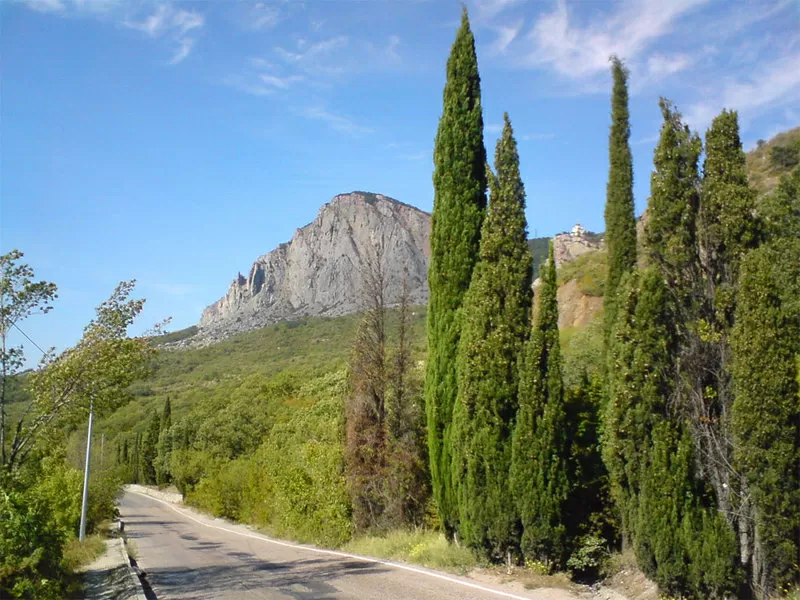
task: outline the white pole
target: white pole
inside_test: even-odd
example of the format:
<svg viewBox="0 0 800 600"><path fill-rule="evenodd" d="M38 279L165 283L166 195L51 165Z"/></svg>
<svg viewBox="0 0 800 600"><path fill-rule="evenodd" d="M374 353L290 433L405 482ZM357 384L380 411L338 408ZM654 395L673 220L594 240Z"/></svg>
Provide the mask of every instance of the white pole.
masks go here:
<svg viewBox="0 0 800 600"><path fill-rule="evenodd" d="M93 420L93 400L90 407L87 442L85 466L84 482L82 500L81 516L79 532L79 541L83 542L85 540L87 511L88 505L88 493L90 470L90 462Z"/></svg>

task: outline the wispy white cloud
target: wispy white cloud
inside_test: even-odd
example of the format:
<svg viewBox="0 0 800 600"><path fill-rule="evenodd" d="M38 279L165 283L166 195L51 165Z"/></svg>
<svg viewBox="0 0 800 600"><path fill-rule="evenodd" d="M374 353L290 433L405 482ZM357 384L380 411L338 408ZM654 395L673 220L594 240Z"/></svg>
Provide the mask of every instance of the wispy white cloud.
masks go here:
<svg viewBox="0 0 800 600"><path fill-rule="evenodd" d="M101 15L112 11L122 6L123 4L123 0L72 0L76 10L96 15Z"/></svg>
<svg viewBox="0 0 800 600"><path fill-rule="evenodd" d="M276 91L276 88L265 83L259 78L251 75L243 75L242 74L226 76L221 82L223 84L244 93L260 97L272 96Z"/></svg>
<svg viewBox="0 0 800 600"><path fill-rule="evenodd" d="M724 108L735 109L748 119L756 116L768 110L792 104L796 105L797 99L800 95L800 51L781 57L750 72L748 76L737 80L730 80L721 86L708 88L703 99L690 105L686 113L686 120L694 128L702 131L709 125L714 116Z"/></svg>
<svg viewBox="0 0 800 600"><path fill-rule="evenodd" d="M615 6L614 12L584 24L579 24L569 10L564 0L560 0L553 10L540 16L529 35L534 47L524 60L530 66L548 66L563 76L572 79L587 79L607 71L609 55L616 54L629 60L635 60L657 40L671 32L678 19L709 1L707 0L676 0L666 3L659 0L626 1Z"/></svg>
<svg viewBox="0 0 800 600"><path fill-rule="evenodd" d="M282 19L281 12L277 5L263 2L258 2L251 6L247 12L247 28L255 30L266 30L275 27Z"/></svg>
<svg viewBox="0 0 800 600"><path fill-rule="evenodd" d="M173 54L167 64L174 65L187 58L195 46L197 32L206 25L204 15L196 11L175 7L171 2L143 3L131 3L124 0L16 0L22 4L34 10L64 17L92 18L101 22L119 25L142 33L152 39L169 39L174 46Z"/></svg>
<svg viewBox="0 0 800 600"><path fill-rule="evenodd" d="M650 78L659 80L665 77L682 71L689 67L693 64L693 60L689 55L685 54L666 55L660 54L653 54L647 60L647 73Z"/></svg>
<svg viewBox="0 0 800 600"><path fill-rule="evenodd" d="M510 24L493 26L492 29L496 32L497 36L495 40L490 47L491 54L501 54L505 53L510 44L517 38L523 27L524 23L524 19L519 19Z"/></svg>
<svg viewBox="0 0 800 600"><path fill-rule="evenodd" d="M57 13L65 10L66 6L63 0L21 0L21 3L25 5L29 8L39 12L49 13Z"/></svg>
<svg viewBox="0 0 800 600"><path fill-rule="evenodd" d="M179 63L189 56L194 45L194 40L190 38L183 38L178 41L178 47L173 56L168 62L171 66Z"/></svg>
<svg viewBox="0 0 800 600"><path fill-rule="evenodd" d="M170 8L165 3L156 7L153 13L142 20L138 21L134 20L126 20L124 24L129 28L140 31L151 37L156 37L161 35L166 28L169 17Z"/></svg>
<svg viewBox="0 0 800 600"><path fill-rule="evenodd" d="M503 127L503 123L493 123L489 124L485 124L484 129L485 133L498 134L502 131Z"/></svg>
<svg viewBox="0 0 800 600"><path fill-rule="evenodd" d="M322 121L336 131L356 136L373 133L374 129L359 124L347 117L333 113L322 107L318 106L314 107L309 107L298 111L299 115L312 120Z"/></svg>
<svg viewBox="0 0 800 600"><path fill-rule="evenodd" d="M153 39L168 38L176 45L173 55L167 64L174 65L180 63L190 55L197 39L191 35L194 31L202 28L205 23L205 16L192 10L176 9L171 4L158 4L149 15L141 19L125 19L123 23L126 27L139 31Z"/></svg>
<svg viewBox="0 0 800 600"><path fill-rule="evenodd" d="M304 39L297 40L296 49L289 50L280 46L274 48L275 53L286 63L309 73L336 74L344 71L340 61L334 60L334 55L348 46L350 39L346 36L338 36L312 43Z"/></svg>
<svg viewBox="0 0 800 600"><path fill-rule="evenodd" d="M479 18L485 17L490 18L497 15L514 5L520 4L525 0L477 0L475 3L478 13Z"/></svg>
<svg viewBox="0 0 800 600"><path fill-rule="evenodd" d="M302 82L305 78L300 75L292 75L281 77L263 73L259 75L260 80L266 85L285 90L290 88L295 83Z"/></svg>

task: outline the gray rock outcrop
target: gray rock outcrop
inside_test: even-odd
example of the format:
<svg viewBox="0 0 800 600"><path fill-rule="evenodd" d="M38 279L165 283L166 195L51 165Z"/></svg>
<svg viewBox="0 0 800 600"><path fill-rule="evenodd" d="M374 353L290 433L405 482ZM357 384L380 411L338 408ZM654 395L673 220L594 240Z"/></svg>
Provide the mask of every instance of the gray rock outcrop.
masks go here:
<svg viewBox="0 0 800 600"><path fill-rule="evenodd" d="M570 232L556 234L553 239L553 246L556 265L558 267L579 257L587 253L596 251L602 249L604 245L603 241L596 239L597 236L585 231L578 223Z"/></svg>
<svg viewBox="0 0 800 600"><path fill-rule="evenodd" d="M430 214L382 195L362 192L338 195L321 208L316 219L296 232L291 240L257 259L246 277L240 274L231 284L226 295L202 311L199 336L209 342L276 322L310 316L337 316L361 310L360 295L364 263L368 256L380 255L386 279L386 296L388 304L397 303L405 274L411 304L423 304L428 300L427 271L429 258Z"/></svg>

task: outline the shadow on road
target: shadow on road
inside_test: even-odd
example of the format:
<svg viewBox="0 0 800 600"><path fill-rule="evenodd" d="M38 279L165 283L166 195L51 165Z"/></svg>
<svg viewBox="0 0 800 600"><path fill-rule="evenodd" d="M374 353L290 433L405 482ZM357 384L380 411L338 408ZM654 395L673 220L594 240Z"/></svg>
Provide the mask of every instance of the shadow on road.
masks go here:
<svg viewBox="0 0 800 600"><path fill-rule="evenodd" d="M376 575L389 570L381 565L355 561L342 561L338 559L316 559L287 562L271 562L260 559L251 554L239 552L230 552L226 555L235 560L238 564L205 567L192 569L174 568L157 568L148 570L147 578L152 581L162 595L167 598L179 598L183 600L203 600L217 592L225 591L230 594L239 591L244 595L251 590L263 589L278 590L286 596L300 600L332 600L339 590L329 582L335 579L363 575ZM148 599L156 597L148 595Z"/></svg>

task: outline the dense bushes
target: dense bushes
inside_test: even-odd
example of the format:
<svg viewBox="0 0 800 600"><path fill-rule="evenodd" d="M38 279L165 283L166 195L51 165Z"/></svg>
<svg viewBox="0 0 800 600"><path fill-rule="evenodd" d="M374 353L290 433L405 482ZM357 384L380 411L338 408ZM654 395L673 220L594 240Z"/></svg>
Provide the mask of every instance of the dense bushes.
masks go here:
<svg viewBox="0 0 800 600"><path fill-rule="evenodd" d="M66 597L71 584L71 566L65 561L64 550L66 543L77 538L80 516L83 476L79 470L69 465L61 448L55 448L52 454L38 457L23 471L14 476L5 476L0 485L0 598L25 598L58 599ZM116 496L119 490L119 481L113 471L104 471L93 476L91 481L87 521L87 531L91 532L114 514Z"/></svg>
<svg viewBox="0 0 800 600"><path fill-rule="evenodd" d="M172 451L171 471L177 485L185 492L187 501L217 515L262 526L275 535L328 545L340 545L351 536L350 505L343 473L343 404L346 391L346 372L338 371L299 385L280 377L272 381L261 378L262 408L273 416L271 426L249 438L248 444L255 447L252 452L233 453L224 433L209 436L205 427L197 428L195 437L185 446ZM213 403L209 402L173 427L181 432L195 420L200 421L202 412L213 413ZM238 392L245 394L252 390L255 379L249 378Z"/></svg>

